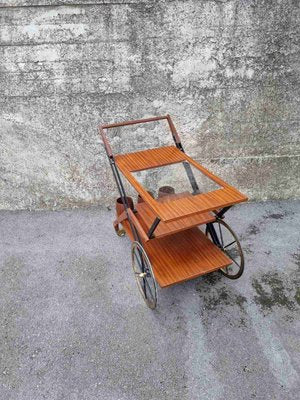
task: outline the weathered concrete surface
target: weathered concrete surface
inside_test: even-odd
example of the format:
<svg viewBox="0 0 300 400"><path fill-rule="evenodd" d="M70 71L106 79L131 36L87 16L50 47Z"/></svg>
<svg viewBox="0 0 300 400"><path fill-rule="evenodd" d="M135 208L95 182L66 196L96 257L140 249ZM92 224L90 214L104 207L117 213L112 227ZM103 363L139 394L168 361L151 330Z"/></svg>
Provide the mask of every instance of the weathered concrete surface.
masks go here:
<svg viewBox="0 0 300 400"><path fill-rule="evenodd" d="M169 113L173 116L188 152L254 199L299 197L299 101L299 76L300 3L296 1L245 1L206 1L202 0L172 1L75 1L71 7L67 1L27 0L2 1L0 9L0 138L1 142L0 209L37 208L55 208L96 204L110 204L116 195L115 188L96 129L98 123ZM145 142L141 128L113 132L113 147L117 151L157 146L171 141L166 131L148 125Z"/></svg>
<svg viewBox="0 0 300 400"><path fill-rule="evenodd" d="M251 399L294 400L299 397L300 383L299 311L300 307L300 264L299 231L300 203L293 201L242 205L228 212L228 220L240 236L246 257L245 273L238 281L231 281L217 273L167 289L159 290L159 308L153 312L146 308L136 286L130 263L130 244L128 238L117 238L112 229L112 213L97 209L51 212L0 212L0 233L3 240L0 245L0 398L7 400L56 400L60 399L85 400L99 399L112 400L224 400L247 400Z"/></svg>

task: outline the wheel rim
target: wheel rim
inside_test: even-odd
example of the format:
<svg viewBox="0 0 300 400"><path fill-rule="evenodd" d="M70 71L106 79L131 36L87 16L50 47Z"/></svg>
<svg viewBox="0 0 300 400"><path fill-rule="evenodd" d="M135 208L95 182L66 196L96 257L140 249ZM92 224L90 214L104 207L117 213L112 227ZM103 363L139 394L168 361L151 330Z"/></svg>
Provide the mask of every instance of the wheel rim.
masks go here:
<svg viewBox="0 0 300 400"><path fill-rule="evenodd" d="M149 308L154 309L157 304L157 289L155 281L153 272L150 261L144 249L140 243L136 241L132 243L132 266L135 278L140 291L145 302Z"/></svg>
<svg viewBox="0 0 300 400"><path fill-rule="evenodd" d="M232 264L224 268L221 268L220 271L222 273L227 277L231 279L235 279L239 278L242 274L244 269L244 257L242 249L239 241L237 236L230 226L222 220L219 220L213 223L220 243L220 249L232 260ZM212 241L211 235L206 227L206 234Z"/></svg>

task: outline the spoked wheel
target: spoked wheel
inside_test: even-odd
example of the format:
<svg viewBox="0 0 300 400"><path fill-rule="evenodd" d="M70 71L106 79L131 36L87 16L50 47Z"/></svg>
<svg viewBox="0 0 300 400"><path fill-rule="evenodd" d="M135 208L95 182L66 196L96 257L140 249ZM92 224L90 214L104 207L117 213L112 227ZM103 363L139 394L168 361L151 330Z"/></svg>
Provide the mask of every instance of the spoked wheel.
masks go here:
<svg viewBox="0 0 300 400"><path fill-rule="evenodd" d="M213 239L208 227L206 225L206 235L232 260L232 264L227 267L220 269L220 272L230 279L238 279L242 274L244 270L244 257L242 249L239 241L237 236L227 223L222 220L218 220L212 224L216 233L219 243L216 243Z"/></svg>
<svg viewBox="0 0 300 400"><path fill-rule="evenodd" d="M142 245L139 242L135 241L132 244L132 265L136 281L144 300L148 307L152 309L156 308L157 302L157 290L154 276L150 261Z"/></svg>

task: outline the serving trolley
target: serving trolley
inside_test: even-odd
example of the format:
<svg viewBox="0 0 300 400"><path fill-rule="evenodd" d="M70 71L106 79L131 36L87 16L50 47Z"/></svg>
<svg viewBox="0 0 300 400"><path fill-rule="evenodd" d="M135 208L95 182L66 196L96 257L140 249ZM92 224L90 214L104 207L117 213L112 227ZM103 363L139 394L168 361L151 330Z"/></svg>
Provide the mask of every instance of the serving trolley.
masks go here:
<svg viewBox="0 0 300 400"><path fill-rule="evenodd" d="M116 201L116 219L113 224L116 233L120 236L127 234L132 243L131 251L133 272L138 286L145 302L153 310L157 304L157 283L163 288L201 276L217 270L230 279L237 279L242 275L244 268L244 256L238 237L224 219L225 214L233 205L247 200L246 196L217 176L213 174L185 153L178 133L170 116L170 115L103 125L99 129L120 196ZM114 155L105 133L107 129L151 122L165 120L172 134L174 145L155 148L124 154ZM122 173L138 194L137 202L127 195L121 177ZM153 188L154 183L163 184L156 192Z"/></svg>

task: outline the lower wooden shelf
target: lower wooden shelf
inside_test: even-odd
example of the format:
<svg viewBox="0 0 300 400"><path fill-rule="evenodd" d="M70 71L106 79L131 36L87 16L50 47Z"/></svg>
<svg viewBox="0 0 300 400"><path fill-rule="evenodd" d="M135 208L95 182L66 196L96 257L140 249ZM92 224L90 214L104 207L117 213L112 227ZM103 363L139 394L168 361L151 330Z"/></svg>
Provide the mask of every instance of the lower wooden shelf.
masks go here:
<svg viewBox="0 0 300 400"><path fill-rule="evenodd" d="M151 262L156 280L161 287L165 287L192 279L227 266L233 263L221 250L210 241L201 230L195 227L170 235L152 239L145 243L144 246ZM123 221L124 228L132 241L132 236L129 227L128 221Z"/></svg>

